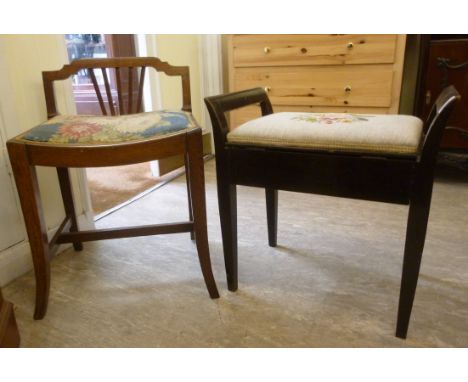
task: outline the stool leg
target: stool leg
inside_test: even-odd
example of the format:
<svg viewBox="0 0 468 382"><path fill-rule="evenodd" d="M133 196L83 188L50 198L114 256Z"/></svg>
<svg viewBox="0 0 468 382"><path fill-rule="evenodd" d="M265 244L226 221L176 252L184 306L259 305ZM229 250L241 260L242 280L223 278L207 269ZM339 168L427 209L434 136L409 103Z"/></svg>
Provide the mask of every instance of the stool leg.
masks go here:
<svg viewBox="0 0 468 382"><path fill-rule="evenodd" d="M190 175L190 171L188 163L188 155L186 154L184 155L185 169L186 174L187 192L188 199L189 219L191 221L193 221L193 211L192 200L191 189L189 179ZM190 233L190 236L191 240L195 240L195 236L193 229Z"/></svg>
<svg viewBox="0 0 468 382"><path fill-rule="evenodd" d="M63 201L65 212L67 217L71 219L70 232L76 232L79 230L77 221L76 214L73 197L69 172L68 168L57 168L57 172ZM76 251L81 251L83 248L83 244L80 242L73 242L73 246Z"/></svg>
<svg viewBox="0 0 468 382"><path fill-rule="evenodd" d="M267 221L268 231L268 238L269 246L276 247L277 243L277 230L278 208L278 190L266 188L265 190L266 198Z"/></svg>
<svg viewBox="0 0 468 382"><path fill-rule="evenodd" d="M397 323L396 336L403 339L406 338L417 285L419 274L422 255L424 246L430 207L432 188L432 181L431 184L425 187L425 190L417 195L412 197L410 202L403 265Z"/></svg>
<svg viewBox="0 0 468 382"><path fill-rule="evenodd" d="M222 154L216 157L217 183L219 211L222 235L224 257L228 288L231 291L236 291L238 288L238 254L237 231L237 190L235 184L230 184L226 174L228 170L228 166L222 158Z"/></svg>
<svg viewBox="0 0 468 382"><path fill-rule="evenodd" d="M212 271L209 251L209 247L207 231L206 204L205 195L204 165L203 158L203 151L201 131L187 135L189 180L192 198L195 238L201 268L204 279L211 298L219 298L219 294L217 288Z"/></svg>
<svg viewBox="0 0 468 382"><path fill-rule="evenodd" d="M36 302L35 306L34 319L41 319L46 315L50 285L50 275L49 250L47 232L42 209L35 167L29 164L26 149L23 144L12 143L7 146L16 183L30 245L35 274L36 284Z"/></svg>

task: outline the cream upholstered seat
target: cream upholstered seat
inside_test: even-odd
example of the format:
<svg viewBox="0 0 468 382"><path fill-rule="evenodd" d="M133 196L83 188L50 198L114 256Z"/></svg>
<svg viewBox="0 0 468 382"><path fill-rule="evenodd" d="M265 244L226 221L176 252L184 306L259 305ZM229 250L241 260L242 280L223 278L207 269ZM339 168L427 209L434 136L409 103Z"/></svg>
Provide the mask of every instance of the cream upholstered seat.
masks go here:
<svg viewBox="0 0 468 382"><path fill-rule="evenodd" d="M269 146L331 151L415 155L420 145L423 128L423 123L418 117L403 115L374 115L333 113L311 113L283 112L269 115L252 120L240 126L227 134L227 141L232 144Z"/></svg>

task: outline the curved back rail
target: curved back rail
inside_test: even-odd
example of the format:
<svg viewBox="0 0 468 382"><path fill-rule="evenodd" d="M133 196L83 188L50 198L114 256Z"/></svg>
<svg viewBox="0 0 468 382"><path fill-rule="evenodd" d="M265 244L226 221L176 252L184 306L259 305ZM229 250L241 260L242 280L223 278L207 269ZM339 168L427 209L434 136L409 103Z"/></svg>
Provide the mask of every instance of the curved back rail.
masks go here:
<svg viewBox="0 0 468 382"><path fill-rule="evenodd" d="M88 59L76 60L56 71L46 71L42 72L48 119L58 115L53 82L57 80L65 80L82 70L86 70L91 80L103 115L109 115L106 106L107 102L110 115L121 115L142 112L142 99L146 68L150 67L169 76L180 76L182 81L182 91L183 103L182 110L191 112L190 86L189 67L185 66L173 66L155 57L120 57L118 58ZM117 100L113 99L110 83L109 76L114 79L117 86ZM100 70L104 83L104 90L99 86L96 76L96 70ZM136 103L132 96L137 89ZM126 89L123 85L124 79L128 79Z"/></svg>

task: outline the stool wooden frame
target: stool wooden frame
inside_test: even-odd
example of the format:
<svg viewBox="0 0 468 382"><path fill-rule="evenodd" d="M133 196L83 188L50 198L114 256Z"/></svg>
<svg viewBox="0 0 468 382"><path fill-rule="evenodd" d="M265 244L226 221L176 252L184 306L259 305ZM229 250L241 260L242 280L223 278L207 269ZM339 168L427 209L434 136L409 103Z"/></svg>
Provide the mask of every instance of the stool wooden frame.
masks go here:
<svg viewBox="0 0 468 382"><path fill-rule="evenodd" d="M267 94L262 87L204 99L212 121L216 153L217 182L224 255L229 290L234 291L238 288L237 212L236 185L251 186L265 188L269 246L277 246L278 190L284 190L409 205L409 210L396 333L397 337L406 338L418 278L430 207L436 159L443 130L459 95L454 87L450 86L443 91L437 100L424 126L425 135L417 155L363 154L348 152L337 152L232 144L227 141L229 127L225 113L249 105L259 105L263 115L273 114L273 109Z"/></svg>
<svg viewBox="0 0 468 382"><path fill-rule="evenodd" d="M207 233L202 134L200 127L152 139L111 144L54 144L35 142L13 138L7 142L8 151L18 191L32 254L36 281L36 299L34 319L42 319L46 313L50 286L50 260L59 243L72 243L76 251L82 250L82 242L107 239L188 232L194 235L202 272L210 297L217 299L219 295L212 272L209 251ZM79 231L74 204L68 168L78 168L116 166L152 161L181 154L185 157L189 202L189 221L172 223L97 230ZM128 105L126 114L141 111L144 75L146 67L151 67L170 76L178 76L182 77L183 101L182 111L191 111L189 68L172 66L153 57L131 58L88 59L76 60L57 71L43 72L43 79L48 117L51 118L57 115L53 81L66 79L81 70L88 70L104 115L108 114L94 74L94 68L102 70L108 100L107 104L113 116L117 113L112 98L106 68L115 68L117 80L118 98L121 112L124 108L119 71L128 70ZM66 215L52 239L48 240L40 198L35 166L56 166ZM132 111L132 77L134 72L138 75L136 68L141 68L137 104L136 110Z"/></svg>

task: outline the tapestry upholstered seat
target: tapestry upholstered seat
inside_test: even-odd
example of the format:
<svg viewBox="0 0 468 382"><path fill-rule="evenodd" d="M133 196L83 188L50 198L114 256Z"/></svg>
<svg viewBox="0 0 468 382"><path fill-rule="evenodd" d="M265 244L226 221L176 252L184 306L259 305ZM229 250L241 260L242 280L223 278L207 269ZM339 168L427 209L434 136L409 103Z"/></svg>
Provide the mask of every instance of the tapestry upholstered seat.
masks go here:
<svg viewBox="0 0 468 382"><path fill-rule="evenodd" d="M17 138L21 140L59 144L101 144L125 142L159 138L174 133L199 127L197 123L190 112L162 110L158 111L118 116L94 116L72 115L59 115L31 129Z"/></svg>
<svg viewBox="0 0 468 382"><path fill-rule="evenodd" d="M423 128L423 123L418 117L402 115L381 115L314 113L283 112L268 115L247 122L227 134L227 141L231 144L266 146L273 146L305 149L367 153L416 155L420 145Z"/></svg>

